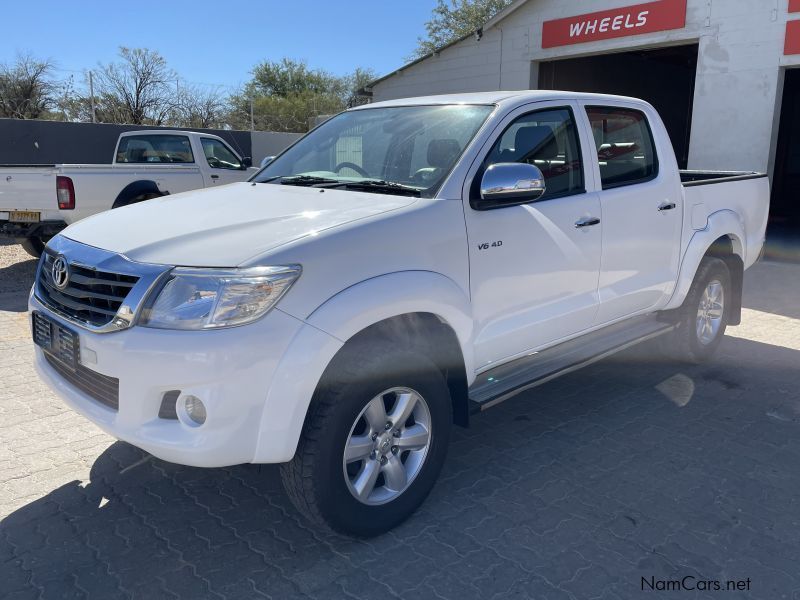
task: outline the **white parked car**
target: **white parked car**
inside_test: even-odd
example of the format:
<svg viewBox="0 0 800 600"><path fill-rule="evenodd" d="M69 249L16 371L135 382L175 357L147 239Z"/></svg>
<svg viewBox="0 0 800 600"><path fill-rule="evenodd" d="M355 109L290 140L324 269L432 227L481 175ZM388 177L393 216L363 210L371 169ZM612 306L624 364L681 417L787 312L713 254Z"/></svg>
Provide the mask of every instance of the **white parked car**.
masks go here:
<svg viewBox="0 0 800 600"><path fill-rule="evenodd" d="M256 172L249 157L242 157L218 136L188 131L158 130L129 131L120 135L112 164L0 165L0 237L17 239L30 254L39 256L47 240L68 225L96 213L153 198L190 190L246 180Z"/></svg>
<svg viewBox="0 0 800 600"><path fill-rule="evenodd" d="M517 393L645 339L661 336L686 360L703 360L716 350L728 325L740 321L743 271L758 259L764 242L769 193L767 177L756 173L680 172L661 119L649 104L632 98L547 91L522 91L416 98L360 106L330 119L273 160L249 182L144 203L97 215L71 226L48 242L29 301L39 374L68 404L110 434L171 462L207 467L248 463L282 463L284 485L293 502L308 518L342 532L370 536L388 530L410 515L429 493L444 462L452 423L466 426L471 416Z"/></svg>

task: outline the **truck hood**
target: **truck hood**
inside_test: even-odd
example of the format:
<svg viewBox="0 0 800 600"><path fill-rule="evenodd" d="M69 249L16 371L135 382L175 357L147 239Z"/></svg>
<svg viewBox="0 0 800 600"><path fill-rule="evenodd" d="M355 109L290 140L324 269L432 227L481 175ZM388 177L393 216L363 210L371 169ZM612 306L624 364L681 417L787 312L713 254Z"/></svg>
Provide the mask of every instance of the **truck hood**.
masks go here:
<svg viewBox="0 0 800 600"><path fill-rule="evenodd" d="M359 220L402 208L414 203L418 198L349 191L267 184L253 184L245 182L168 196L105 212L78 222L64 230L63 235L77 242L122 254L135 261L185 266L226 267L236 266L253 257L293 241Z"/></svg>

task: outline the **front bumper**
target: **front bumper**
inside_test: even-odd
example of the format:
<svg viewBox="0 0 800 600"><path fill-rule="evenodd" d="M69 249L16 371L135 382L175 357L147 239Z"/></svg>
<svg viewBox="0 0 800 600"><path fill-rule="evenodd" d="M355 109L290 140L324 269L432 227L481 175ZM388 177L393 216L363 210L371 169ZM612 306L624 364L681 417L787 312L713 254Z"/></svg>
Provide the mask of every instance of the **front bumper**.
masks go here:
<svg viewBox="0 0 800 600"><path fill-rule="evenodd" d="M270 423L278 438L286 432L280 444L266 444L276 450L256 456L257 447L266 445L259 439L265 419L266 400L279 363L298 334L311 326L276 309L257 322L240 327L211 331L176 331L135 327L112 333L94 333L77 327L50 311L32 294L29 304L31 311L37 310L79 334L81 363L93 371L119 379L119 409L115 410L96 401L63 378L47 361L42 350L36 346L36 368L42 379L69 405L115 438L128 442L164 460L193 466L214 467L251 462L281 462L294 452L296 424ZM170 390L181 390L181 396L194 395L202 400L207 410L207 421L201 426L186 425L181 420L158 418L163 395ZM282 397L280 401L286 403L309 401L305 399Z"/></svg>

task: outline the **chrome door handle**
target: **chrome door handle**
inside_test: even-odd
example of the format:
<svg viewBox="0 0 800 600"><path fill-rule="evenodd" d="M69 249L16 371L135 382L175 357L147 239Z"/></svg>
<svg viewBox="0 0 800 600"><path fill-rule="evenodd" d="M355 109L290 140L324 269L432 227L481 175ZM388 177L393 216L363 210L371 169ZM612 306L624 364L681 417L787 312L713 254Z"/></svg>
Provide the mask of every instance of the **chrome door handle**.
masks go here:
<svg viewBox="0 0 800 600"><path fill-rule="evenodd" d="M211 179L218 179L219 177L220 176L216 174L212 174L210 175Z"/></svg>
<svg viewBox="0 0 800 600"><path fill-rule="evenodd" d="M575 227L580 228L592 226L596 225L600 223L600 219L596 217L584 217L575 222Z"/></svg>
<svg viewBox="0 0 800 600"><path fill-rule="evenodd" d="M658 206L658 211L664 211L671 210L676 208L676 203L672 202L668 202L670 203L662 203L662 204Z"/></svg>

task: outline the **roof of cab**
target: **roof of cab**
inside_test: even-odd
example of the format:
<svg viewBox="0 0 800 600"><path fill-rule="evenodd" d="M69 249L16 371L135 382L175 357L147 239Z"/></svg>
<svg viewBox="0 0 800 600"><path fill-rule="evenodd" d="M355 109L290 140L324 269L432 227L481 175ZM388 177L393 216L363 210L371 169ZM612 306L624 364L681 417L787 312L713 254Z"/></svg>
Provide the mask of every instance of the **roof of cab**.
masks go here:
<svg viewBox="0 0 800 600"><path fill-rule="evenodd" d="M614 95L575 92L552 90L518 90L516 91L502 91L476 92L425 96L395 99L361 105L349 110L359 110L382 107L412 106L446 104L524 104L530 102L554 100L588 100L600 102L612 100L622 100L647 104L640 99Z"/></svg>
<svg viewBox="0 0 800 600"><path fill-rule="evenodd" d="M213 134L195 131L171 129L156 129L154 130L132 130L121 133L119 137L135 135L201 135L206 136L219 137Z"/></svg>

